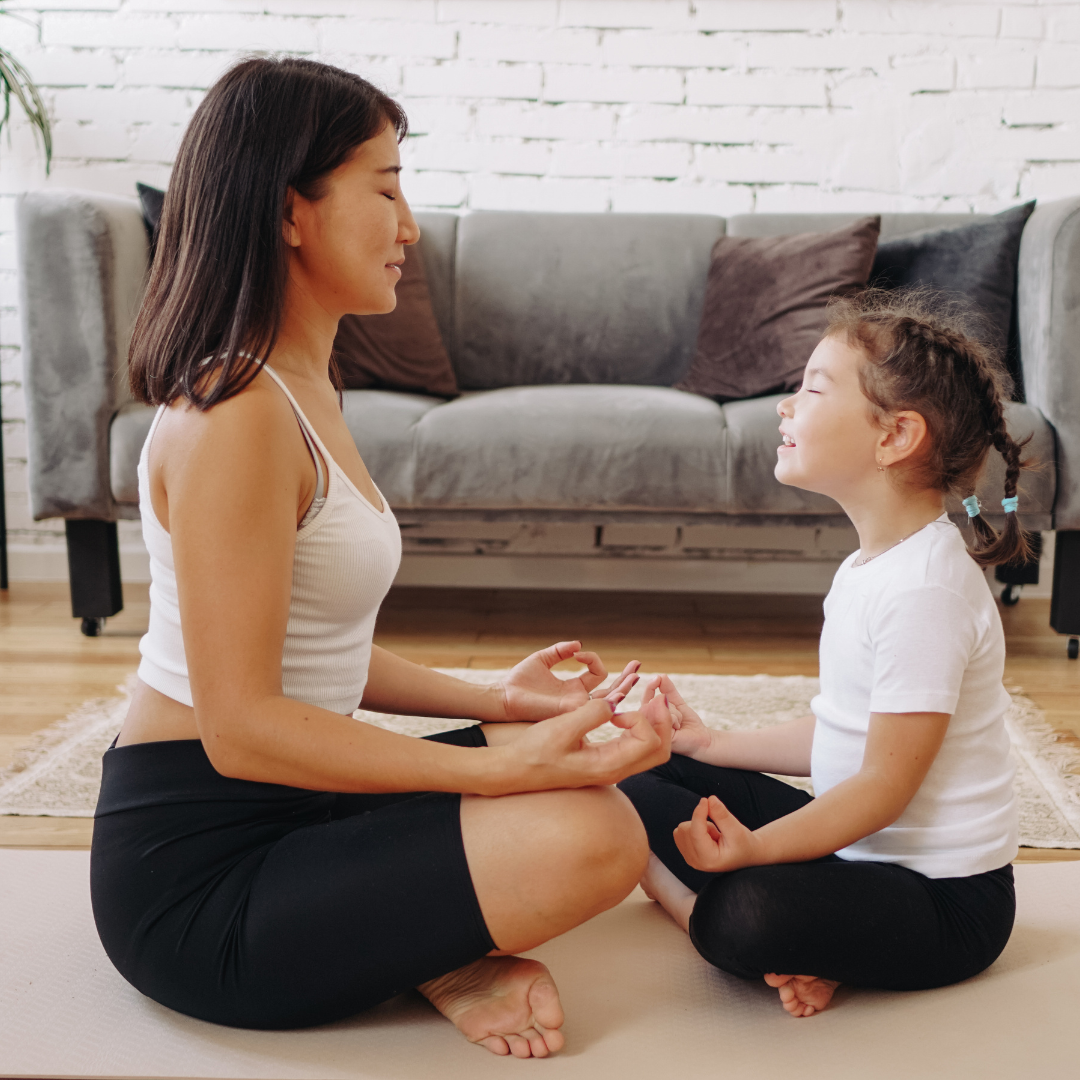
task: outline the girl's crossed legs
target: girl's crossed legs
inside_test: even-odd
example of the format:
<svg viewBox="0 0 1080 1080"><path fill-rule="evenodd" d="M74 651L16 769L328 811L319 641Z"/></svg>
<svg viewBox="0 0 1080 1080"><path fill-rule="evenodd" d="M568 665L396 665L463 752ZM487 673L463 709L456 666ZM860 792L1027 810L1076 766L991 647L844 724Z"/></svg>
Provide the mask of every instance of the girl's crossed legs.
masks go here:
<svg viewBox="0 0 1080 1080"><path fill-rule="evenodd" d="M654 866L646 878L666 908L682 923L702 956L720 969L743 978L762 978L780 988L786 1009L799 1017L824 1008L838 983L885 989L923 989L955 983L987 968L1003 950L1012 928L1015 906L1011 865L971 877L932 879L896 864L848 861L833 855L812 862L750 867L724 874L711 874L689 867L678 850L671 835L678 824L689 819L700 799L715 794L744 825L754 830L809 803L812 796L766 775L704 764L674 754L668 763L620 783L644 822L651 850L666 870Z"/></svg>

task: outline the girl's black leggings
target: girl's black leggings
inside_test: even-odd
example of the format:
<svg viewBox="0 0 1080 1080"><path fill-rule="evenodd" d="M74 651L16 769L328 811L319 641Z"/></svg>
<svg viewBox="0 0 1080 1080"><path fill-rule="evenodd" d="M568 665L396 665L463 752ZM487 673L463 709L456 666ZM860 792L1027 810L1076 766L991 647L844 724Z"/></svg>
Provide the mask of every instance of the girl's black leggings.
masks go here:
<svg viewBox="0 0 1080 1080"><path fill-rule="evenodd" d="M760 773L716 767L674 754L668 763L619 784L643 820L653 853L698 896L690 921L690 937L701 955L716 967L743 978L761 978L764 974L811 975L857 986L898 990L925 989L954 983L983 971L999 956L1010 936L1015 912L1012 865L968 877L932 879L896 864L848 861L832 855L812 862L751 867L716 875L695 870L684 861L673 840L673 829L690 817L700 798L715 794L744 825L754 830L811 802L811 795Z"/></svg>

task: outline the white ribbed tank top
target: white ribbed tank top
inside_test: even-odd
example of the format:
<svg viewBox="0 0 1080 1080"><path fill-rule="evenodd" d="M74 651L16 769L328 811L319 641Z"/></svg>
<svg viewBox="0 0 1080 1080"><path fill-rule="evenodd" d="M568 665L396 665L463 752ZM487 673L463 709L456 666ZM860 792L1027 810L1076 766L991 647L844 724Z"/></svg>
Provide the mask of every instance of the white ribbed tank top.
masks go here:
<svg viewBox="0 0 1080 1080"><path fill-rule="evenodd" d="M398 525L381 491L382 511L376 510L336 464L282 380L267 365L263 368L281 388L327 466L328 480L325 502L313 517L309 512L296 535L289 614L282 658L282 687L284 696L342 714L350 714L359 706L367 680L374 627L378 609L397 573L402 552ZM139 496L144 540L149 553L151 578L149 628L140 643L139 679L167 696L189 706L193 704L181 629L171 537L155 517L150 496L148 460L152 440L165 406L159 408L141 453L138 468Z"/></svg>

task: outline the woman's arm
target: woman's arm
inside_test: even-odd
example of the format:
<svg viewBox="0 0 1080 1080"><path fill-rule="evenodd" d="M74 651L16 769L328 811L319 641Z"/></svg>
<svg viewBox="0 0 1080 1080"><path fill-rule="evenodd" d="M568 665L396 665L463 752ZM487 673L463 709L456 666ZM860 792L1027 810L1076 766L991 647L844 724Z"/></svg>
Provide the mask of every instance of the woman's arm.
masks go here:
<svg viewBox="0 0 1080 1080"><path fill-rule="evenodd" d="M473 750L407 738L283 696L281 684L281 659L289 610L297 512L310 459L286 399L266 380L257 380L247 390L205 412L176 407L167 412L155 436L151 490L156 514L171 534L184 641L198 732L212 765L223 775L318 790L351 791L443 790L490 794L610 783L667 759L671 737L666 708L660 703L646 715L630 712L620 719L626 737L596 747L582 743L583 735L612 715L607 702L593 701L572 713L537 725L507 747Z"/></svg>
<svg viewBox="0 0 1080 1080"><path fill-rule="evenodd" d="M607 689L597 690L608 674L597 654L581 651L581 642L561 642L533 654L514 667L500 683L473 684L408 661L374 645L361 707L371 711L482 720L492 722L545 719L586 705L591 696L607 698L616 706L636 683L638 662L632 661ZM583 674L567 680L558 679L551 670L556 663L573 658L588 668Z"/></svg>
<svg viewBox="0 0 1080 1080"><path fill-rule="evenodd" d="M925 778L944 740L950 716L942 713L872 714L861 768L858 773L799 810L753 831L744 827L716 797L699 802L691 822L681 823L675 831L675 841L689 864L704 871L729 871L745 866L808 861L830 854L890 825L903 813Z"/></svg>

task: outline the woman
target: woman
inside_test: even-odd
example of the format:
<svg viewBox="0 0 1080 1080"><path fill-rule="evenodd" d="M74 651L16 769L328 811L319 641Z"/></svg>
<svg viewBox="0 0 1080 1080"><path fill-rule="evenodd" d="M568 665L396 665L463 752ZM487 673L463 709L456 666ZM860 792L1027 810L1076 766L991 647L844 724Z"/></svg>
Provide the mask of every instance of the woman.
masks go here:
<svg viewBox="0 0 1080 1080"><path fill-rule="evenodd" d="M594 747L583 736L610 717L635 677L631 665L602 698L603 665L576 642L560 643L523 661L501 685L474 686L417 666L372 645L374 619L401 558L399 532L343 421L328 365L340 315L391 311L405 247L420 235L400 190L398 144L407 123L397 104L356 76L308 61L255 59L237 65L207 94L183 139L166 199L154 266L132 339L129 373L135 397L160 407L140 461L140 500L152 571L150 623L131 709L116 745L106 753L92 851L92 895L101 942L121 973L147 996L192 1016L238 1026L277 1028L331 1022L415 986L469 1038L497 1054L545 1056L563 1045L556 987L542 964L513 957L611 907L631 891L645 867L648 848L640 819L612 783L668 759L671 721L664 700L615 718L624 735ZM419 741L352 720L357 706L375 710L479 719L488 723ZM549 668L572 656L589 666L585 676L561 683Z"/></svg>

